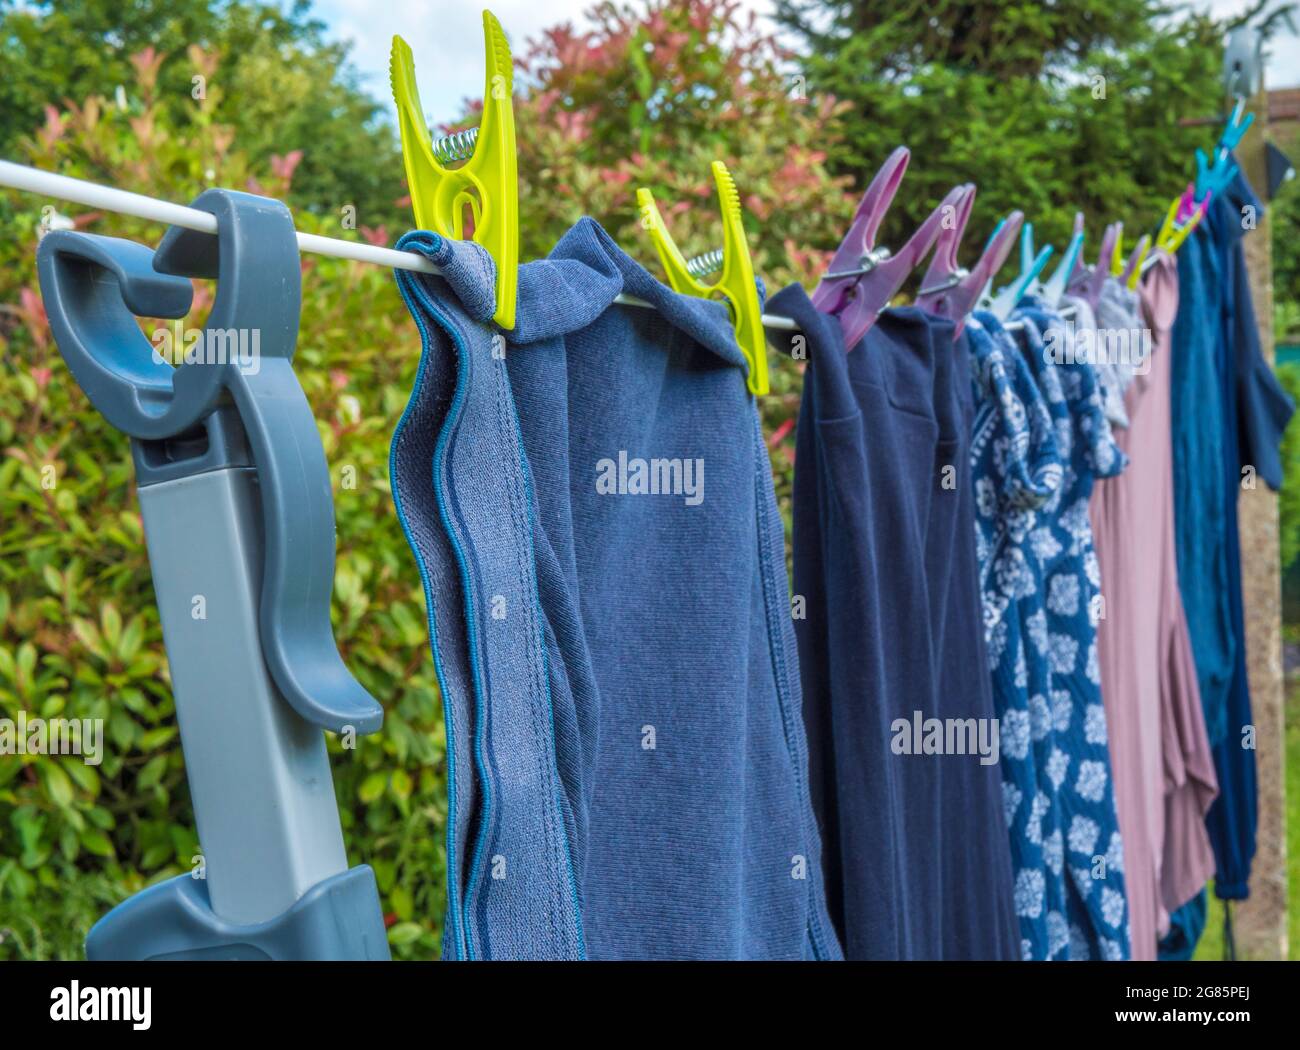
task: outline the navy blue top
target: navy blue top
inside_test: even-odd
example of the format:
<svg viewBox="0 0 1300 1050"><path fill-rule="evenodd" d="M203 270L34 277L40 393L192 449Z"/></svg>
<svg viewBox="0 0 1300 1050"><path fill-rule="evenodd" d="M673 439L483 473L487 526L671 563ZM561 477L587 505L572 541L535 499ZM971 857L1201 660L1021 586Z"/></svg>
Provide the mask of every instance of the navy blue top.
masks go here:
<svg viewBox="0 0 1300 1050"><path fill-rule="evenodd" d="M791 286L773 298L771 310L793 317L802 329L809 360L800 409L793 502L795 611L814 803L824 838L828 902L849 959L1018 959L1009 846L1002 814L998 760L969 753L925 753L935 725L989 728L995 716L981 625L969 448L973 409L967 350L955 344L952 324L914 309L887 310L857 347L846 355L837 320L818 313L801 287Z"/></svg>

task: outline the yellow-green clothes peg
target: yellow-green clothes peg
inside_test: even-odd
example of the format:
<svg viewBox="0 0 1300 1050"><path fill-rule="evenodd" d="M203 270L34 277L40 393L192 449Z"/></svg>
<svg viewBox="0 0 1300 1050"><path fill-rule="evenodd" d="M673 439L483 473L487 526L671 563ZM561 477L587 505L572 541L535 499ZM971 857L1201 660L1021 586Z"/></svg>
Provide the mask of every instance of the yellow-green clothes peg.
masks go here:
<svg viewBox="0 0 1300 1050"><path fill-rule="evenodd" d="M1126 284L1129 290L1136 290L1143 271L1143 263L1151 245L1151 238L1149 234L1144 234L1139 241L1129 259L1123 275Z"/></svg>
<svg viewBox="0 0 1300 1050"><path fill-rule="evenodd" d="M414 74L411 50L404 40L394 36L390 64L391 85L398 112L404 164L417 226L451 239L463 239L464 211L469 206L473 217L473 239L489 252L497 268L495 322L506 330L515 327L519 243L518 224L519 214L516 140L512 101L512 60L504 32L493 14L483 11L486 69L483 112L471 155L464 165L451 170L438 161L423 114Z"/></svg>
<svg viewBox="0 0 1300 1050"><path fill-rule="evenodd" d="M676 292L702 298L723 298L729 305L737 342L749 365L748 388L754 395L766 395L769 390L765 335L752 262L743 227L739 194L725 164L716 160L711 166L719 198L724 234L721 275L713 285L701 282L676 245L666 227L650 190L642 187L636 192L642 225L648 231L667 274L669 284Z"/></svg>
<svg viewBox="0 0 1300 1050"><path fill-rule="evenodd" d="M1181 204L1181 198L1175 198L1171 203L1156 240L1156 247L1171 255L1175 254L1184 241L1197 226L1206 213L1211 197L1207 195L1187 221L1180 227L1175 220Z"/></svg>

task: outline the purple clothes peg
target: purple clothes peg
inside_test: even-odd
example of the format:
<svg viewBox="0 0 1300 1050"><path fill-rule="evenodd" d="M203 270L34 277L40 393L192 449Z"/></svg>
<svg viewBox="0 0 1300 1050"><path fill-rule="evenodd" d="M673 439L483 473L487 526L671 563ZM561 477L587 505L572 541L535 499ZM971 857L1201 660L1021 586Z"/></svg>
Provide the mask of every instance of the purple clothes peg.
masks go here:
<svg viewBox="0 0 1300 1050"><path fill-rule="evenodd" d="M875 239L880 225L900 185L910 159L910 150L900 146L890 156L878 172L865 192L855 214L853 222L831 262L827 272L812 295L813 306L825 313L834 313L844 304L846 295L857 282L865 262L888 258L888 249L875 247Z"/></svg>
<svg viewBox="0 0 1300 1050"><path fill-rule="evenodd" d="M945 216L949 215L966 192L964 187L955 187L901 249L895 254L868 246L856 220L835 258L856 259L856 265L845 271L835 269L835 260L819 285L813 300L817 305L817 293L825 292L821 302L834 305L819 306L820 311L839 316L846 350L853 349L901 287L917 264L930 250L941 231ZM850 250L864 244L865 250ZM860 213L867 203L865 198Z"/></svg>
<svg viewBox="0 0 1300 1050"><path fill-rule="evenodd" d="M916 305L930 312L939 312L934 307L938 298L956 286L968 273L958 263L957 252L972 210L976 192L976 185L969 183L959 188L963 193L949 216L945 215L930 264L921 282L921 286L917 294Z"/></svg>
<svg viewBox="0 0 1300 1050"><path fill-rule="evenodd" d="M1085 277L1076 294L1086 301L1095 311L1100 299L1105 281L1110 272L1110 261L1115 249L1115 244L1122 231L1122 224L1112 223L1106 227L1101 246L1097 264L1089 270L1085 270Z"/></svg>
<svg viewBox="0 0 1300 1050"><path fill-rule="evenodd" d="M1001 268L1018 240L1024 217L1023 212L1014 211L1001 223L974 267L952 287L931 296L918 296L917 305L931 312L948 318L956 322L955 335L960 335L965 323L991 279Z"/></svg>

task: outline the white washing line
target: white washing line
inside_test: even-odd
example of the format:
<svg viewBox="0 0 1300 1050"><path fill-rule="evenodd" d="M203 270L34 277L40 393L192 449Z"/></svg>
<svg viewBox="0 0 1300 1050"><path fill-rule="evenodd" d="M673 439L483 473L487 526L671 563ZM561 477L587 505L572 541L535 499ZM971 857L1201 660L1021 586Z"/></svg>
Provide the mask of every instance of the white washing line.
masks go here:
<svg viewBox="0 0 1300 1050"><path fill-rule="evenodd" d="M209 234L217 234L217 218L210 213L135 193L6 161L0 160L0 185L43 196ZM299 251L400 269L439 275L440 269L423 255L296 231ZM792 319L777 315L763 314L762 321L766 328L798 332L798 326ZM653 308L652 303L621 293L614 301L627 306Z"/></svg>
<svg viewBox="0 0 1300 1050"><path fill-rule="evenodd" d="M0 160L0 185L94 208L124 214L209 234L217 233L217 218L210 213L135 193ZM299 249L305 252L427 273L437 274L441 271L426 258L417 254L300 232L296 232Z"/></svg>
<svg viewBox="0 0 1300 1050"><path fill-rule="evenodd" d="M214 235L218 232L216 217L210 213L131 192L0 160L0 185L52 198ZM440 269L423 255L296 231L299 251L388 267L440 275ZM801 331L794 319L778 315L762 314L762 322L765 328L787 331ZM652 304L636 297L620 293L614 302L633 307L653 308ZM1007 322L1004 326L1011 329L1023 326L1019 322ZM1144 270L1155 258L1154 253L1144 263ZM1068 317L1074 311L1067 307L1061 314Z"/></svg>

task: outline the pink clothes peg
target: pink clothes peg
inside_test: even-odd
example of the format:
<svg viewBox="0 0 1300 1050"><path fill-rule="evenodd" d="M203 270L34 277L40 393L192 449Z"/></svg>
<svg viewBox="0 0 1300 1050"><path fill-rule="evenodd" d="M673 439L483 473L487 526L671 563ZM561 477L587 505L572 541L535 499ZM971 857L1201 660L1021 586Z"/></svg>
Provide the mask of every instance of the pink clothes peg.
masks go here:
<svg viewBox="0 0 1300 1050"><path fill-rule="evenodd" d="M851 276L851 282L842 295L840 309L831 311L839 316L847 350L859 342L902 286L918 263L930 250L942 229L945 216L953 213L965 191L963 187L955 187L896 254L877 255L865 254L861 266L844 276Z"/></svg>
<svg viewBox="0 0 1300 1050"><path fill-rule="evenodd" d="M1194 183L1189 183L1185 192L1179 199L1179 204L1174 221L1179 225L1185 224L1195 213L1198 209L1200 203L1196 200Z"/></svg>
<svg viewBox="0 0 1300 1050"><path fill-rule="evenodd" d="M1172 202L1155 241L1156 249L1161 250L1172 256L1204 217L1213 198L1213 191L1207 191L1204 197L1184 223L1177 222L1176 215L1180 208L1181 200L1176 200Z"/></svg>
<svg viewBox="0 0 1300 1050"><path fill-rule="evenodd" d="M994 277L1001 269L1017 242L1024 219L1023 211L1013 211L995 230L978 262L946 297L938 312L956 321L956 336L960 334L967 320L985 291L989 289Z"/></svg>

